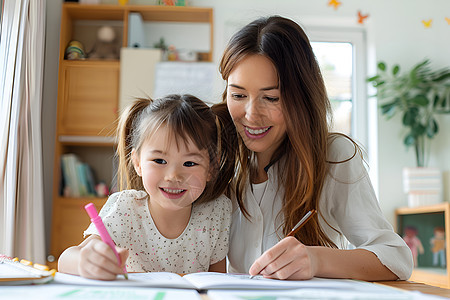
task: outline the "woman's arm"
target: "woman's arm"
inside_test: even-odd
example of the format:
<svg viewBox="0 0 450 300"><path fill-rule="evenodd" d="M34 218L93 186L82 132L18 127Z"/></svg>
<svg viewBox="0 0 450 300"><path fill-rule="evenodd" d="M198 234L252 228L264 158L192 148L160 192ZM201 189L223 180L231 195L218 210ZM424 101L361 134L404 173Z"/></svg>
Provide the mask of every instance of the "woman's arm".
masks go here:
<svg viewBox="0 0 450 300"><path fill-rule="evenodd" d="M123 266L128 256L128 250L121 248L115 247L121 258L122 266L119 266L115 255L111 248L106 243L102 242L98 235L91 235L80 244L66 249L61 255L58 261L58 271L60 272L78 275L88 278L106 280L111 280L115 279L117 274L123 274Z"/></svg>
<svg viewBox="0 0 450 300"><path fill-rule="evenodd" d="M363 249L343 250L317 246L305 246L293 237L286 237L256 260L248 272L252 275L261 274L268 278L287 279L309 279L313 277L338 278L347 278L370 281L385 280L395 280L399 278L382 264L373 252Z"/></svg>

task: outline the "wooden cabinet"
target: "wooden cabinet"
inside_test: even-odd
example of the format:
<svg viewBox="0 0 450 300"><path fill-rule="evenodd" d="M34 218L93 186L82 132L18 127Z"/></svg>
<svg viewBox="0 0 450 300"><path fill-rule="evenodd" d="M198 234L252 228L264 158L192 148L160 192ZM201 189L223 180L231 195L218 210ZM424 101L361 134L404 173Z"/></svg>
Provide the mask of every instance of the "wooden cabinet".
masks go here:
<svg viewBox="0 0 450 300"><path fill-rule="evenodd" d="M62 65L59 85L61 98L58 108L58 127L58 133L61 135L67 135L108 136L114 131L117 118L119 85L119 62L87 61L63 61Z"/></svg>
<svg viewBox="0 0 450 300"><path fill-rule="evenodd" d="M446 288L450 288L450 275L448 261L450 257L450 203L444 201L444 203L428 206L409 208L400 208L396 210L397 228L397 232L408 242L407 233L409 237L409 245L412 249L412 253L417 253L417 263L409 280ZM418 240L423 248L422 252Z"/></svg>
<svg viewBox="0 0 450 300"><path fill-rule="evenodd" d="M212 61L213 45L213 10L208 8L140 5L84 5L76 3L64 3L62 8L60 40L56 135L53 192L53 218L50 253L57 259L65 248L78 244L83 240L82 232L89 224L89 219L83 207L86 203L93 202L99 210L107 199L92 197L71 198L62 196L61 181L61 154L74 153L91 166L100 181L110 184L114 177L114 159L115 143L114 134L117 126L120 77L120 59L104 59L68 60L64 58L65 50L71 40L81 41L87 51L92 48L95 42L97 30L104 25L109 25L114 29L119 45L126 46L129 26L128 19L130 13L140 13L144 21L153 22L190 22L207 24L210 28L210 50L200 54L201 60Z"/></svg>

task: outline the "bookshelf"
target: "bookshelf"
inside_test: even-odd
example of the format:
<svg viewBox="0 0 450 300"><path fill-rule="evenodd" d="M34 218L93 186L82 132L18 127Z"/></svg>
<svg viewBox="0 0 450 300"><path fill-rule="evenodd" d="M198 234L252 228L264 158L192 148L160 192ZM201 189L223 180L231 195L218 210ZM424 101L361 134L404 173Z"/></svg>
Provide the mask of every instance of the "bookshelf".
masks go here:
<svg viewBox="0 0 450 300"><path fill-rule="evenodd" d="M68 60L64 59L65 49L71 40L81 41L87 51L92 48L95 42L97 30L106 24L114 29L119 44L124 48L128 43L129 13L140 13L144 21L152 23L165 22L200 23L209 26L209 50L198 54L201 61L212 61L213 45L213 8L145 5L85 5L77 3L64 3L62 7L59 54L58 89L54 168L52 229L50 250L49 254L57 259L65 248L78 244L83 240L82 233L89 224L89 219L83 207L92 201L98 210L102 207L107 197L64 197L61 188L62 173L61 168L61 156L67 153L74 153L84 162L89 164L98 180L110 185L113 181L115 171L114 166L115 141L113 136L117 125L119 98L120 72L120 59L104 59ZM199 33L193 32L193 36Z"/></svg>
<svg viewBox="0 0 450 300"><path fill-rule="evenodd" d="M412 226L417 229L417 236L423 245L424 253L418 255L418 264L413 270L412 277L408 280L445 288L450 288L450 273L448 261L450 257L450 203L445 202L443 203L427 206L398 208L395 212L397 233L403 236L405 228ZM445 231L445 246L444 253L446 262L444 266L441 265L441 260L437 259L435 264L431 241L434 235L434 229L441 226Z"/></svg>

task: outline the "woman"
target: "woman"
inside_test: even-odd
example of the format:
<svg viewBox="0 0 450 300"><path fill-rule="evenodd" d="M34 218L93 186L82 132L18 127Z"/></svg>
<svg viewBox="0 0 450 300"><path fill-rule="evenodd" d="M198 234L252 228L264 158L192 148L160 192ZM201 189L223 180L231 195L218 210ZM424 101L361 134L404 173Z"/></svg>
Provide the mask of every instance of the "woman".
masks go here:
<svg viewBox="0 0 450 300"><path fill-rule="evenodd" d="M385 280L408 279L412 271L412 258L410 250L382 215L367 173L364 166L360 149L349 137L329 132L330 105L320 70L307 37L299 25L292 21L278 16L255 20L243 28L232 37L223 55L220 66L222 77L227 83L223 98L239 135L239 155L238 170L230 192L234 203L229 252L229 272L260 274L270 278L287 279L307 279L312 277L349 278L364 280ZM313 208L319 212L293 237L285 237L302 217ZM347 250L347 239L356 249Z"/></svg>

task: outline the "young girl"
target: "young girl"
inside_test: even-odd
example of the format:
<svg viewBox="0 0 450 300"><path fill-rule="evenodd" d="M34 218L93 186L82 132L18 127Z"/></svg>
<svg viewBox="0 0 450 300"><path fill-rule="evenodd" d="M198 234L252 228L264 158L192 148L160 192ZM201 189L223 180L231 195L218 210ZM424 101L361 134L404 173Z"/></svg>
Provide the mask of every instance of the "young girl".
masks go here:
<svg viewBox="0 0 450 300"><path fill-rule="evenodd" d="M329 132L330 105L322 77L308 38L299 25L284 17L275 16L256 20L239 30L231 39L222 56L220 70L226 85L223 100L234 122L236 130L239 134L239 164L231 195L234 206L230 238L229 271L282 279L307 279L312 277L351 278L365 280L389 280L409 278L413 267L411 252L401 237L397 235L382 214L363 162L359 148L347 137ZM319 212L293 237L286 237L301 218L313 208ZM347 249L347 241L354 245L357 249Z"/></svg>
<svg viewBox="0 0 450 300"><path fill-rule="evenodd" d="M116 245L122 262L120 267L112 250L101 241L93 224L83 233L90 236L79 245L66 249L59 259L59 271L97 279L111 280L123 272L124 263L128 272L140 272L163 271L182 273L209 271L225 272L225 258L228 251L229 228L231 217L231 201L222 195L234 173L234 159L233 155L235 138L233 131L227 130L233 125L226 125L231 119L215 115L211 108L200 100L190 95L171 95L155 101L143 99L137 101L122 114L118 127L119 187L121 191L110 196L99 214Z"/></svg>

